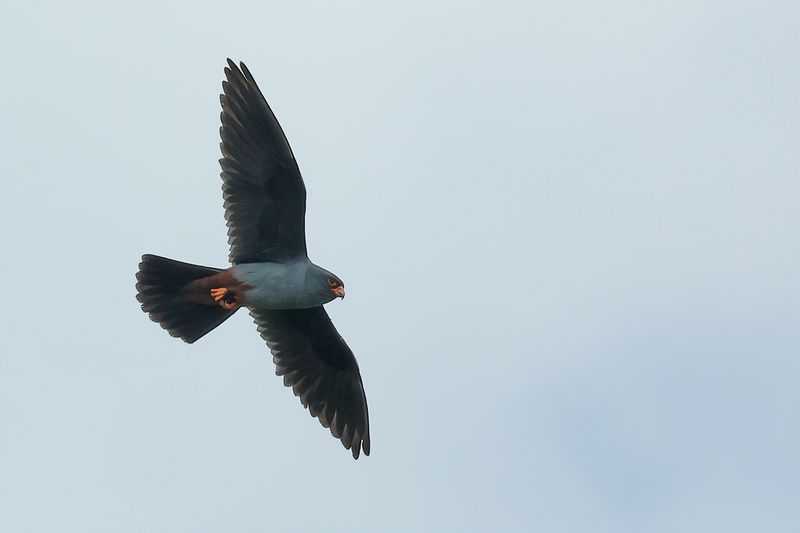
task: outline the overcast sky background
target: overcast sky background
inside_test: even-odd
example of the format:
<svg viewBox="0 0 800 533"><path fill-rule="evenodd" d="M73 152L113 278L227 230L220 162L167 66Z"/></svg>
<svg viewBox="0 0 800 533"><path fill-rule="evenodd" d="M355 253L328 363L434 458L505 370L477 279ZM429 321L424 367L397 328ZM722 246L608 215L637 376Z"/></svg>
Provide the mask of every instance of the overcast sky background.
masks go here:
<svg viewBox="0 0 800 533"><path fill-rule="evenodd" d="M17 2L4 6L0 27L2 142L0 416L0 530L11 532L140 532L297 531L796 532L800 521L800 362L800 5L795 1L558 1L528 2L290 2L212 3ZM144 252L223 267L228 255L218 167L219 91L227 56L247 62L287 133L309 190L307 224L310 258L344 278L349 296L327 308L359 359L371 411L372 455L355 461L284 388L248 314L242 312L195 345L182 344L147 319L134 299L134 272Z"/></svg>

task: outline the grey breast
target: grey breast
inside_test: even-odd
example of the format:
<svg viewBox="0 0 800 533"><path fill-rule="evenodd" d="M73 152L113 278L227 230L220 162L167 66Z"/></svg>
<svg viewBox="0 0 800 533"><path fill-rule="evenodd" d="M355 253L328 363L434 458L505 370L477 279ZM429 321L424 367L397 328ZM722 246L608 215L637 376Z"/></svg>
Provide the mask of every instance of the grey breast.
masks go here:
<svg viewBox="0 0 800 533"><path fill-rule="evenodd" d="M306 286L306 274L311 265L307 260L284 263L274 263L270 262L237 264L233 268L235 277L240 281L250 287L244 294L244 303L248 306L255 308L269 310L292 309L314 307L321 304L320 296Z"/></svg>

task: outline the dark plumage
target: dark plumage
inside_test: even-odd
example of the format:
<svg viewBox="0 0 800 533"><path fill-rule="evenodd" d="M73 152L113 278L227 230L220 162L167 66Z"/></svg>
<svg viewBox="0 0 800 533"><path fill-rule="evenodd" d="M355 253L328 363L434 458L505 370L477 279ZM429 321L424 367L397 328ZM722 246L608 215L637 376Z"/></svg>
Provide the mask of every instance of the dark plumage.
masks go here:
<svg viewBox="0 0 800 533"><path fill-rule="evenodd" d="M291 387L295 395L300 397L303 406L338 438L358 457L360 446L369 456L370 446L368 411L359 370L354 355L334 327L322 306L313 308L278 311L251 311L262 337L266 341L272 352L277 374L283 376L285 386Z"/></svg>
<svg viewBox="0 0 800 533"><path fill-rule="evenodd" d="M370 441L367 403L357 362L352 352L336 330L322 306L337 297L344 298L344 285L338 277L312 263L307 256L304 224L306 191L296 160L279 124L246 66L240 62L240 69L229 59L222 94L221 161L224 205L229 237L231 267L224 270L188 264L152 255L144 255L137 274L137 298L146 312L172 335L192 343L211 331L243 306L249 307L260 333L272 352L277 371L314 416L358 458L361 450L369 456Z"/></svg>
<svg viewBox="0 0 800 533"><path fill-rule="evenodd" d="M136 277L137 298L142 304L142 309L173 336L180 338L188 343L193 343L234 314L236 310L227 310L215 305L198 305L181 295L181 290L191 282L209 277L222 271L218 269L189 264L158 256L147 254L142 257Z"/></svg>
<svg viewBox="0 0 800 533"><path fill-rule="evenodd" d="M222 83L224 92L220 97L222 107L220 135L223 156L221 160L225 214L228 225L231 264L270 261L284 261L307 255L304 226L306 191L297 163L280 126L248 69L242 63L240 71L233 62L228 60L229 67L224 70L228 81Z"/></svg>

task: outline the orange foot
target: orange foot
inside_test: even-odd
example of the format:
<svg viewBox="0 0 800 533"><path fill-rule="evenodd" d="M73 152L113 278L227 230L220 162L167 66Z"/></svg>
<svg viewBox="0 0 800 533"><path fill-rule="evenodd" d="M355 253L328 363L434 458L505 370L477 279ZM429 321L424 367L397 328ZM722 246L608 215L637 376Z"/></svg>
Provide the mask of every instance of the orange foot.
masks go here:
<svg viewBox="0 0 800 533"><path fill-rule="evenodd" d="M227 310L235 309L239 305L235 297L229 294L229 289L222 287L224 288L212 288L210 291L211 297L217 302L219 306Z"/></svg>

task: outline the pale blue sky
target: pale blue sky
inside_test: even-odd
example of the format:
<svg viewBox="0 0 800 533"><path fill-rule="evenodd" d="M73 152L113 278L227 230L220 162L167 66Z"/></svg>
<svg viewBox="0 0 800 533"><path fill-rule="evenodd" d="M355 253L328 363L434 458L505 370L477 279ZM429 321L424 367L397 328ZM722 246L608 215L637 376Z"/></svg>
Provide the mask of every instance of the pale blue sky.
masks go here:
<svg viewBox="0 0 800 533"><path fill-rule="evenodd" d="M0 351L0 530L12 532L427 531L660 532L795 532L799 525L800 281L800 3L785 1L560 2L284 2L169 3L47 2L8 5L0 22L4 207L0 212L3 347ZM345 279L349 297L327 308L358 357L370 405L373 454L356 462L303 408L275 375L270 355L245 312L191 347L169 337L137 308L132 279L142 252L215 266L225 266L227 247L218 173L219 94L225 57L247 61L287 133L309 188L308 239L312 259Z"/></svg>

